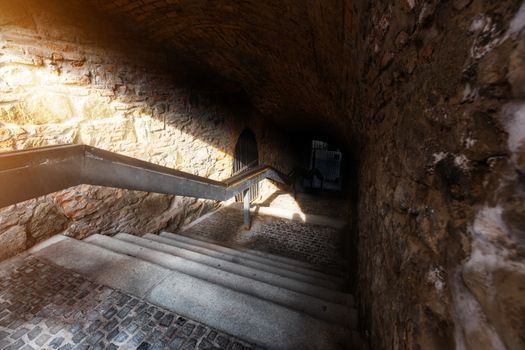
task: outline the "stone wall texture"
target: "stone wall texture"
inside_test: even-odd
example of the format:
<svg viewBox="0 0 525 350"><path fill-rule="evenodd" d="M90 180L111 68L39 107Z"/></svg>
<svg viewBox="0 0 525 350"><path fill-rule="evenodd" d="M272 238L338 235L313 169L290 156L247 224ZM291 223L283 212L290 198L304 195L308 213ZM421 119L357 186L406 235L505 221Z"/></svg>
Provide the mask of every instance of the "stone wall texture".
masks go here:
<svg viewBox="0 0 525 350"><path fill-rule="evenodd" d="M370 329L372 349L525 349L525 162L525 30L525 4L521 1L481 1L471 0L439 1L402 0L363 3L358 11L360 40L357 101L353 114L360 116L362 139L358 159L359 203L358 207L359 247L359 291L361 304Z"/></svg>
<svg viewBox="0 0 525 350"><path fill-rule="evenodd" d="M261 163L271 164L284 171L292 169L291 148L275 128L251 109L226 103L233 98L205 84L195 87L187 77L181 77L167 54L124 25L76 2L66 6L61 1L0 1L0 152L67 143L82 143L220 181L231 176L233 151L238 137L244 128L249 127L256 133ZM13 255L58 232L80 239L94 233L111 234L126 232L138 235L163 229L175 230L217 206L216 202L197 199L88 186L81 186L5 208L0 209L0 260ZM261 194L272 189L271 183L263 183Z"/></svg>
<svg viewBox="0 0 525 350"><path fill-rule="evenodd" d="M7 150L61 142L83 142L214 178L228 177L231 166L231 153L236 137L246 125L257 133L262 161L285 169L291 162L290 136L277 132L270 120L292 131L308 131L309 135L330 137L352 158L349 182L353 199L348 236L356 235L357 295L372 349L525 349L525 68L525 5L523 0L394 0L376 1L354 0L265 1L127 0L49 1L2 1L0 52L0 146ZM103 232L156 230L161 227L175 227L213 204L188 199L95 188L79 188L4 210L0 240L14 252L46 235L41 232L65 231L81 238L95 226L103 227ZM225 105L212 93L187 88L170 69L183 57L236 84L227 91L244 90L259 112ZM37 212L57 219L45 226Z"/></svg>
<svg viewBox="0 0 525 350"><path fill-rule="evenodd" d="M165 0L86 0L105 12L126 20L156 42L183 56L200 63L221 75L239 83L249 95L251 103L260 111L275 118L289 128L299 131L310 130L332 138L336 137L347 138L348 119L342 107L353 102L347 98L353 86L352 72L356 62L351 54L356 47L353 29L355 22L353 16L354 0L267 0L219 1Z"/></svg>

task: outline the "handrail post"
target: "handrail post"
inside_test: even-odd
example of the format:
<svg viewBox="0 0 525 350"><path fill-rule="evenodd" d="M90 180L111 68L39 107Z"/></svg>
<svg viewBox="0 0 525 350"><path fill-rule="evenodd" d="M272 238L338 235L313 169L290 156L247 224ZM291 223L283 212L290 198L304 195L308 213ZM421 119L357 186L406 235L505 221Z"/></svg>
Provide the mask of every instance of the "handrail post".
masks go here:
<svg viewBox="0 0 525 350"><path fill-rule="evenodd" d="M243 194L243 207L244 225L245 230L249 230L251 225L250 220L250 190L246 189Z"/></svg>

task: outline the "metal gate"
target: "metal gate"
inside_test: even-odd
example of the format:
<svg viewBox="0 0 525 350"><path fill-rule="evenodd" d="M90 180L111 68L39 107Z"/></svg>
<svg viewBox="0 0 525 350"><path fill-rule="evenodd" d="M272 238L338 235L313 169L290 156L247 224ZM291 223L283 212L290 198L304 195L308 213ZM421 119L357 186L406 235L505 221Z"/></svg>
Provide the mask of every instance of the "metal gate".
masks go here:
<svg viewBox="0 0 525 350"><path fill-rule="evenodd" d="M233 176L242 173L259 164L257 143L256 141L255 134L249 129L245 129L240 135L235 147L233 167ZM258 183L249 188L250 194L250 202L256 199L259 194L259 190ZM242 194L236 195L236 201L243 201Z"/></svg>
<svg viewBox="0 0 525 350"><path fill-rule="evenodd" d="M341 169L342 153L336 148L323 141L312 140L311 151L310 170L318 170L322 175L323 181L314 177L310 180L309 186L312 188L317 188L335 190L341 190Z"/></svg>

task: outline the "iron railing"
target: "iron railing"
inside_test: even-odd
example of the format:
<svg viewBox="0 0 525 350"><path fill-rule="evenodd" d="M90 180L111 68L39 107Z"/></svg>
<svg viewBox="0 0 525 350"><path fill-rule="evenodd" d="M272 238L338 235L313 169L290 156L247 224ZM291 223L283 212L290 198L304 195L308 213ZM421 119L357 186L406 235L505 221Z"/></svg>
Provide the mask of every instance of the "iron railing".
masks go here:
<svg viewBox="0 0 525 350"><path fill-rule="evenodd" d="M243 193L245 225L249 226L249 187L265 179L269 179L284 184L291 184L288 176L269 166L258 166L223 181L217 181L125 156L86 145L59 145L4 153L0 153L0 208L82 184L94 185L126 189L223 201L231 198L239 193Z"/></svg>

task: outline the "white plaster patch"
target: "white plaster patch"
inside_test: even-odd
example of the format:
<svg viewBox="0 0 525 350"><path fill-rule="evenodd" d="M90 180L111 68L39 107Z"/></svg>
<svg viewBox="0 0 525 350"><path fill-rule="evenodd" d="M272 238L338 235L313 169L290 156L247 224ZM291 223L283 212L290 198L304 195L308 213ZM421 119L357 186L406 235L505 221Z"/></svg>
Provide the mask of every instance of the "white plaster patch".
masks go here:
<svg viewBox="0 0 525 350"><path fill-rule="evenodd" d="M464 155L456 155L454 159L454 164L461 169L465 171L466 171L470 170L470 167L468 158Z"/></svg>
<svg viewBox="0 0 525 350"><path fill-rule="evenodd" d="M468 350L467 339L483 334L491 342L490 347L488 343L486 347L496 350L506 350L506 348L496 332L488 323L480 305L473 295L470 293L461 280L459 272L454 281L453 295L454 307L455 331L455 338L456 350Z"/></svg>
<svg viewBox="0 0 525 350"><path fill-rule="evenodd" d="M438 163L442 160L446 158L448 154L449 153L443 152L437 152L439 153L434 153L433 156L434 159L433 162L434 165Z"/></svg>
<svg viewBox="0 0 525 350"><path fill-rule="evenodd" d="M511 35L520 33L525 27L525 1L524 1L515 16L510 23L509 28L507 35Z"/></svg>
<svg viewBox="0 0 525 350"><path fill-rule="evenodd" d="M424 20L430 11L431 9L429 4L425 3L424 4L421 11L419 15L418 21L421 22Z"/></svg>
<svg viewBox="0 0 525 350"><path fill-rule="evenodd" d="M501 217L503 210L499 205L495 207L486 207L479 211L470 229L472 237L471 250L471 254L469 260L463 265L474 270L479 270L490 271L499 266L505 265L506 258L509 256L509 252L502 243L510 239L510 235L506 226Z"/></svg>
<svg viewBox="0 0 525 350"><path fill-rule="evenodd" d="M491 51L506 39L506 35L500 35L498 26L493 22L492 18L484 15L481 15L474 20L475 21L471 24L470 31L477 33L477 37L471 49L471 57L475 59L479 59L485 56L489 52Z"/></svg>
<svg viewBox="0 0 525 350"><path fill-rule="evenodd" d="M471 24L470 28L469 29L470 32L477 32L481 30L485 27L486 23L485 16L483 15L477 15Z"/></svg>
<svg viewBox="0 0 525 350"><path fill-rule="evenodd" d="M474 101L478 96L478 89L476 88L473 89L469 83L466 83L463 93L463 96L461 102L464 103L470 101Z"/></svg>
<svg viewBox="0 0 525 350"><path fill-rule="evenodd" d="M454 156L454 165L461 169L461 170L466 171L470 170L470 162L466 156L461 154L462 155L458 155L450 154ZM441 161L448 157L449 153L445 152L439 152L433 154L433 164L435 165Z"/></svg>
<svg viewBox="0 0 525 350"><path fill-rule="evenodd" d="M477 140L472 138L470 136L465 139L465 146L466 148L470 148L474 146L476 144Z"/></svg>
<svg viewBox="0 0 525 350"><path fill-rule="evenodd" d="M509 251L508 247L512 247L514 243L509 229L502 218L503 209L500 205L493 207L485 207L478 212L470 230L472 236L471 255L465 266L474 267L477 265L489 271L498 267L510 264L508 259L513 257L513 253ZM521 262L513 261L512 266L525 274L525 263Z"/></svg>
<svg viewBox="0 0 525 350"><path fill-rule="evenodd" d="M442 269L441 268L433 267L428 273L427 271L426 278L427 282L433 285L436 290L440 293L443 291L445 284L444 274Z"/></svg>
<svg viewBox="0 0 525 350"><path fill-rule="evenodd" d="M471 255L459 270L454 282L453 296L454 300L456 326L455 333L456 349L467 349L468 339L476 335L482 334L490 344L490 349L501 350L506 349L497 333L487 320L479 303L462 281L461 274L464 270L476 271L480 274L486 276L487 280L491 281L491 272L501 266L507 265L511 262L507 258L510 254L502 243L510 239L509 232L502 218L503 209L499 206L482 208L477 214L475 219L469 230L472 239L471 250ZM523 267L525 273L525 265Z"/></svg>
<svg viewBox="0 0 525 350"><path fill-rule="evenodd" d="M504 124L507 132L509 136L508 139L508 145L509 149L513 152L517 152L522 144L525 142L525 102L520 102L518 103L513 103L506 105L503 111Z"/></svg>

